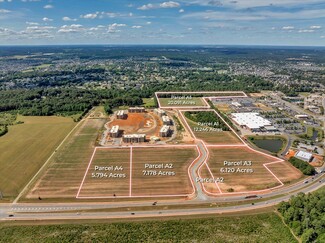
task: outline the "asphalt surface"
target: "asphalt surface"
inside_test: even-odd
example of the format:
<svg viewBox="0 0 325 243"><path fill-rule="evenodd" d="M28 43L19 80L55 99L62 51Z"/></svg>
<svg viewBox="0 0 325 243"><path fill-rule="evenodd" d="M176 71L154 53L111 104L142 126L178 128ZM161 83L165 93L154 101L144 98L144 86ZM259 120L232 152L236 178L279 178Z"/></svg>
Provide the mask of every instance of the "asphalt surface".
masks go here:
<svg viewBox="0 0 325 243"><path fill-rule="evenodd" d="M282 201L286 201L290 199L291 196L299 192L294 193L289 193L283 196L276 198L272 198L268 200L259 202L252 203L248 200L246 204L234 206L202 208L192 208L160 210L155 210L153 205L153 210L142 210L134 212L127 211L113 212L87 212L81 213L63 212L66 211L77 210L96 209L113 208L115 204L107 204L103 203L95 204L84 203L76 204L49 204L45 205L31 204L18 204L13 207L12 205L4 205L0 206L0 220L43 220L66 219L104 219L123 218L128 219L132 217L137 218L148 217L177 216L194 215L219 214L235 212L258 209L276 205ZM300 192L308 193L316 190L324 186L324 178L322 181L309 184L300 190ZM149 202L145 203L128 203L127 206L142 206L146 205L149 206ZM174 202L173 204L180 205L182 202ZM119 207L123 206L124 203L118 203ZM211 202L217 202L217 199L211 200ZM164 205L164 203L158 203L158 205ZM244 201L243 197L241 197L241 201ZM190 204L194 202L186 202ZM14 216L9 217L10 214ZM222 198L221 201L225 202ZM168 205L172 205L170 202Z"/></svg>

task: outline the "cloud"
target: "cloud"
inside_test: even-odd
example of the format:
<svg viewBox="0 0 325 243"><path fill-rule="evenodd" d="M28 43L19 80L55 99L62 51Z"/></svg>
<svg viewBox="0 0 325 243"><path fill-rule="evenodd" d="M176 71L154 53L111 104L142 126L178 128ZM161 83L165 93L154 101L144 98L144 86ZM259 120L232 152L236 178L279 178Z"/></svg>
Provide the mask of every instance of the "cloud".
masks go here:
<svg viewBox="0 0 325 243"><path fill-rule="evenodd" d="M117 28L122 27L126 27L126 24L122 24L115 23L111 24L108 26L108 33L114 33L119 32L121 31Z"/></svg>
<svg viewBox="0 0 325 243"><path fill-rule="evenodd" d="M150 4L143 5L137 9L141 10L148 10L156 8L155 7L155 5L148 3Z"/></svg>
<svg viewBox="0 0 325 243"><path fill-rule="evenodd" d="M302 29L304 30L300 30L297 32L302 33L312 33L316 31L312 29Z"/></svg>
<svg viewBox="0 0 325 243"><path fill-rule="evenodd" d="M93 19L97 18L97 17L99 13L99 12L95 13L91 13L79 16L81 17L79 18L89 19Z"/></svg>
<svg viewBox="0 0 325 243"><path fill-rule="evenodd" d="M168 2L164 2L159 5L161 8L176 8L180 7L180 4L177 2L170 1Z"/></svg>
<svg viewBox="0 0 325 243"><path fill-rule="evenodd" d="M284 30L292 30L296 28L293 26L285 26L281 28Z"/></svg>
<svg viewBox="0 0 325 243"><path fill-rule="evenodd" d="M177 2L171 1L167 1L169 2L165 2L158 4L154 4L150 3L145 5L143 5L137 9L141 10L147 10L163 8L179 8L180 6L181 5Z"/></svg>
<svg viewBox="0 0 325 243"><path fill-rule="evenodd" d="M215 6L217 7L222 6L235 9L257 8L264 7L289 7L302 5L304 6L310 4L310 5L319 4L323 3L323 0L307 0L309 1L303 0L180 0L183 2L190 5L211 6Z"/></svg>
<svg viewBox="0 0 325 243"><path fill-rule="evenodd" d="M314 26L310 26L310 29L321 29L322 27L323 26L315 25Z"/></svg>
<svg viewBox="0 0 325 243"><path fill-rule="evenodd" d="M102 12L97 11L97 12L85 14L84 15L80 15L80 18L89 19L94 19L98 18L100 19L107 18L124 17L132 17L133 15L133 13L123 14L122 13L106 12L102 11Z"/></svg>
<svg viewBox="0 0 325 243"><path fill-rule="evenodd" d="M41 25L39 23L35 22L28 22L27 20L26 24L29 25Z"/></svg>
<svg viewBox="0 0 325 243"><path fill-rule="evenodd" d="M53 30L57 28L53 26L28 26L24 32L23 30L23 33L27 33L31 34L36 33L40 34L41 33L49 33Z"/></svg>
<svg viewBox="0 0 325 243"><path fill-rule="evenodd" d="M46 9L50 9L54 8L54 6L49 4L47 5L46 5L42 8Z"/></svg>
<svg viewBox="0 0 325 243"><path fill-rule="evenodd" d="M17 34L17 32L9 29L7 28L1 28L0 26L0 36L12 36L16 34Z"/></svg>
<svg viewBox="0 0 325 243"><path fill-rule="evenodd" d="M131 28L135 29L139 29L143 27L143 26L136 25L131 27Z"/></svg>
<svg viewBox="0 0 325 243"><path fill-rule="evenodd" d="M179 12L180 13L184 13L186 11L184 9L180 9Z"/></svg>
<svg viewBox="0 0 325 243"><path fill-rule="evenodd" d="M11 13L11 11L6 9L0 9L0 13L5 13L3 14L10 13Z"/></svg>
<svg viewBox="0 0 325 243"><path fill-rule="evenodd" d="M77 21L77 19L75 18L73 19L69 17L66 16L61 19L64 21Z"/></svg>
<svg viewBox="0 0 325 243"><path fill-rule="evenodd" d="M59 30L58 29L58 33L76 33L81 32L85 30L82 25L78 24L73 24L71 25L65 25L61 26Z"/></svg>
<svg viewBox="0 0 325 243"><path fill-rule="evenodd" d="M45 17L42 19L44 22L50 22L54 20L49 18Z"/></svg>

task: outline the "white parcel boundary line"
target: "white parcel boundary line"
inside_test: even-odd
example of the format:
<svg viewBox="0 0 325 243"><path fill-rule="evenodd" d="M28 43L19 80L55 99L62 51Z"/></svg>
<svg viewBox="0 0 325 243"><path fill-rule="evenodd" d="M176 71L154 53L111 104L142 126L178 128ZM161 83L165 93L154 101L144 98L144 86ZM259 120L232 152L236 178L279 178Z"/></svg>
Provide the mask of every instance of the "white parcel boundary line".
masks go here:
<svg viewBox="0 0 325 243"><path fill-rule="evenodd" d="M129 174L130 172L129 178L130 176L129 183L129 197L133 196L132 195L132 169L133 153L133 148L131 145L130 150L130 170Z"/></svg>
<svg viewBox="0 0 325 243"><path fill-rule="evenodd" d="M284 184L267 166L268 164L281 163L285 161L276 157L262 152L254 149L249 146L235 131L214 109L205 109L203 110L181 110L179 111L188 128L190 129L190 132L196 140L202 141L202 142L206 148L207 147L204 141L197 138L190 127L185 117L182 113L182 112L191 111L206 111L204 112L212 111L216 113L217 115L240 140L242 141L243 145L239 145L229 146L232 147L246 147L250 150L261 154L276 160L272 162L262 164L279 183L280 181L280 185L278 186L266 189L254 191L241 192L221 193L224 195L246 194L251 193L261 193L261 192L273 190L283 186ZM211 169L210 169L206 158L206 161L199 167L198 172L198 173L201 178L201 171L203 164L206 164L208 170L212 176L213 179L219 190L220 192L220 188L217 184L214 177L211 173ZM203 189L207 194L212 195L220 195L220 193L217 194L213 193L207 191L204 185L204 183L201 183ZM227 145L225 146L213 145L210 147L226 147ZM207 150L208 152L208 147Z"/></svg>
<svg viewBox="0 0 325 243"><path fill-rule="evenodd" d="M217 99L236 98L243 98L248 97L246 93L242 91L205 91L201 92L193 91L188 92L182 91L178 91L180 92L174 91L176 92L155 92L155 95L160 108L171 109L178 109L182 108L189 109L206 109L210 108L210 106L205 99L209 99L211 102L211 99ZM159 94L231 94L233 93L242 93L242 95L234 96L206 96L200 97L206 105L207 106L162 106L159 99Z"/></svg>
<svg viewBox="0 0 325 243"><path fill-rule="evenodd" d="M197 145L156 145L144 146L138 145L140 146L125 146L114 148L116 147L95 147L94 150L93 154L90 160L86 171L83 179L79 188L76 198L79 199L103 199L124 198L151 198L172 197L189 197L194 196L196 192L193 180L190 174L190 169L193 165L201 156L201 155L200 151ZM133 148L164 148L167 147L178 148L185 147L194 147L196 148L198 152L198 156L192 162L188 168L188 176L189 176L193 192L189 194L180 194L152 195L140 195L134 196L131 194L131 190L130 188L129 195L129 196L92 196L93 197L85 196L80 196L80 193L84 184L87 175L93 159L98 148L99 149L122 149L129 148L133 150ZM132 187L132 181L130 178L129 186ZM134 164L133 163L133 159L130 158L130 163ZM133 153L132 151L132 155L133 157ZM131 151L130 154L131 156Z"/></svg>
<svg viewBox="0 0 325 243"><path fill-rule="evenodd" d="M89 160L88 166L85 173L81 183L78 190L76 198L80 198L79 197L80 192L85 180L90 167L93 159L97 150L97 147L95 147L92 155L90 161Z"/></svg>

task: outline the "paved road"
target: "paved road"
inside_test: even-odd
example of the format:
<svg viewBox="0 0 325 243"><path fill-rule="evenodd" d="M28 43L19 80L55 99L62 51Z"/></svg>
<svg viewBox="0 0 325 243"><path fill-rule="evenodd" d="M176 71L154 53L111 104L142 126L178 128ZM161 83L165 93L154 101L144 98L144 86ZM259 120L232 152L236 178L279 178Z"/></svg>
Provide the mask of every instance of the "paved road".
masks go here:
<svg viewBox="0 0 325 243"><path fill-rule="evenodd" d="M252 210L267 207L275 205L282 201L289 200L292 194L288 194L279 198L271 199L267 201L262 202L258 202L253 205L252 203L248 203L243 205L222 207L198 208L179 209L161 210L150 210L133 212L98 212L76 213L68 213L60 212L56 213L52 212L38 213L41 212L37 207L34 213L31 209L28 214L24 213L24 214L15 213L14 217L4 217L3 210L7 210L2 206L0 212L0 220L38 220L61 219L100 219L123 218L128 219L132 217L150 217L173 216L196 215L223 213L237 212L241 211ZM321 183L317 183L311 184L300 191L306 193L314 191L324 186L324 181ZM97 204L93 205L88 205L88 207L95 208L99 208ZM105 208L105 206L103 205L100 207ZM50 206L46 206L47 208L51 208ZM66 210L72 209L72 207Z"/></svg>
<svg viewBox="0 0 325 243"><path fill-rule="evenodd" d="M197 197L196 195L196 199L199 200L207 200L208 198L208 197L203 191L201 185L202 184L195 179L198 178L199 178L198 171L200 166L206 161L207 157L207 152L205 147L201 141L199 141L197 145L198 145L198 149L200 150L200 155L201 155L198 161L191 167L190 171L193 182L195 187Z"/></svg>
<svg viewBox="0 0 325 243"><path fill-rule="evenodd" d="M130 217L130 212L100 213L84 213L81 215L76 215L76 213L64 213L64 211L77 211L95 209L103 209L127 207L135 207L152 206L152 202L119 202L117 203L35 203L0 204L0 220L21 219L48 219L71 218L100 218L104 217L109 218L125 218ZM183 215L218 213L233 212L244 210L253 209L257 207L265 207L276 204L284 200L288 200L291 196L296 194L299 192L311 192L325 185L325 174L318 174L312 179L308 179L309 183L298 183L290 187L285 188L262 195L265 201L256 203L253 205L250 203L243 205L227 207L213 208L180 209L174 210L163 210L162 216ZM203 201L198 198L194 200L164 201L158 201L158 206L173 205L187 205L207 203L241 202L245 200L243 195L237 196L218 197L216 198L206 196ZM154 210L154 214L149 213L153 211L146 211L136 212L137 217L141 216L146 217L160 215L158 210ZM14 214L14 217L8 217L9 214ZM273 197L281 195L281 197L275 198ZM23 212L25 214L19 214Z"/></svg>

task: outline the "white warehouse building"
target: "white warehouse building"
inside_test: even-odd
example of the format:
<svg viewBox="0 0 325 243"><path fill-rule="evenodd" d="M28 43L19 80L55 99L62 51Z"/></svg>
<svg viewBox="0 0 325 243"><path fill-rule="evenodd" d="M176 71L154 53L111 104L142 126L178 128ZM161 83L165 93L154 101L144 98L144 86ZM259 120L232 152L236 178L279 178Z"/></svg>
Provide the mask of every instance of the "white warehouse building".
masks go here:
<svg viewBox="0 0 325 243"><path fill-rule="evenodd" d="M306 152L302 151L298 151L298 153L297 151L294 157L298 158L299 159L307 162L311 162L313 159L313 154Z"/></svg>
<svg viewBox="0 0 325 243"><path fill-rule="evenodd" d="M265 127L266 126L271 126L272 124L270 121L260 116L259 113L248 112L246 113L233 113L231 114L232 118L239 126L248 128L249 129L253 131L256 131L261 129Z"/></svg>

